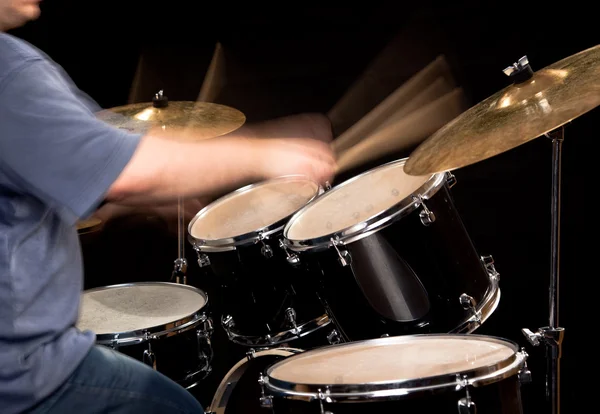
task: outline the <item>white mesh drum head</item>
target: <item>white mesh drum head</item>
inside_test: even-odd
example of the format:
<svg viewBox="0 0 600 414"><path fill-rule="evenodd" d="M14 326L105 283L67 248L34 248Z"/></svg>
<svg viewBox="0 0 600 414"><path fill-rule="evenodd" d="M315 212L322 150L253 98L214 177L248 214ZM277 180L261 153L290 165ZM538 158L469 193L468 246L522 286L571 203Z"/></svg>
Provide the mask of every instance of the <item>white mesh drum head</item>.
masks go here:
<svg viewBox="0 0 600 414"><path fill-rule="evenodd" d="M429 180L430 176L410 176L403 171L404 161L384 166L349 180L327 192L300 213L289 225L284 236L290 240L303 241L325 236L348 228L384 212L409 196Z"/></svg>
<svg viewBox="0 0 600 414"><path fill-rule="evenodd" d="M79 320L77 326L80 330L90 330L99 335L113 333L127 332L155 327L175 322L190 316L204 307L206 303L206 297L196 290L169 284L145 284L111 287L104 289L83 292L81 302Z"/></svg>
<svg viewBox="0 0 600 414"><path fill-rule="evenodd" d="M363 344L359 342L347 346L333 347L298 355L274 365L268 373L269 377L278 380L298 384L359 384L379 382L395 382L456 373L493 365L506 360L515 354L515 350L501 341L478 338L443 336L435 336L430 337L397 338L384 338L387 340L367 341Z"/></svg>
<svg viewBox="0 0 600 414"><path fill-rule="evenodd" d="M291 215L305 205L319 193L320 188L317 183L301 177L287 177L262 183L239 192L228 195L208 206L205 211L200 213L193 223L190 229L190 235L196 239L205 240L219 240L239 236L265 228Z"/></svg>

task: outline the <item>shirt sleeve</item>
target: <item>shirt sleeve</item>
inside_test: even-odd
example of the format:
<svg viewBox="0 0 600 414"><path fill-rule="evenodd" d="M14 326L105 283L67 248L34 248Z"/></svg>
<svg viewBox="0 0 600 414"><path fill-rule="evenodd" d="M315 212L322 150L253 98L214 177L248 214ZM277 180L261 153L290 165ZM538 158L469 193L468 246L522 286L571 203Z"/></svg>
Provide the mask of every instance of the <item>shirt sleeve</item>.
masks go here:
<svg viewBox="0 0 600 414"><path fill-rule="evenodd" d="M130 160L138 145L141 136L117 128L97 119L89 107L69 88L70 80L64 78L50 62L40 59L23 65L0 84L0 166L21 191L28 192L54 208L66 208L77 217L85 217L97 206L113 183Z"/></svg>

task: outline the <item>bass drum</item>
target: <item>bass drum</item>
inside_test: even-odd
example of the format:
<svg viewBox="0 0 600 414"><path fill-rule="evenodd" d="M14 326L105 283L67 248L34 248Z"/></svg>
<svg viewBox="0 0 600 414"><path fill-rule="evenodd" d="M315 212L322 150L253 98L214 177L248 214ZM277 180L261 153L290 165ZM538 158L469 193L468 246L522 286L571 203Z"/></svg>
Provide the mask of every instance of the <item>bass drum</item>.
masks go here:
<svg viewBox="0 0 600 414"><path fill-rule="evenodd" d="M256 352L252 350L248 352L247 357L241 360L230 369L221 382L212 400L210 407L206 410L206 414L267 414L273 412L269 407L271 402L262 398L260 381L261 375L271 365L285 358L301 353L303 349L293 348L275 348Z"/></svg>

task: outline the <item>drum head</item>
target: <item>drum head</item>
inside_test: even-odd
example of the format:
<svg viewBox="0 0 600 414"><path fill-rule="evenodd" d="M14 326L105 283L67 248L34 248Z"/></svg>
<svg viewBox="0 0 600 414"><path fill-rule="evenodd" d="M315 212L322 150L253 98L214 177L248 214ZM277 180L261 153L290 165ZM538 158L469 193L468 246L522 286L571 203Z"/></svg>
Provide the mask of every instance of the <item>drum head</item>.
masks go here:
<svg viewBox="0 0 600 414"><path fill-rule="evenodd" d="M321 189L317 183L301 176L285 176L257 184L247 186L217 200L200 211L190 223L188 230L191 237L198 242L194 244L218 246L232 244L232 240L246 241L255 236L258 232L266 230L273 230L284 225L282 221L286 219L317 196Z"/></svg>
<svg viewBox="0 0 600 414"><path fill-rule="evenodd" d="M291 242L291 247L305 244L306 241L322 239L327 242L337 235L340 239L367 230L370 221L380 221L385 217L397 214L414 203L412 195L422 195L430 189L425 185L432 180L432 176L411 176L405 173L403 169L406 159L402 159L373 169L342 183L325 193L293 216L284 229L284 236L287 242Z"/></svg>
<svg viewBox="0 0 600 414"><path fill-rule="evenodd" d="M162 282L149 282L109 286L85 291L82 295L79 320L76 327L81 330L90 330L100 337L120 333L147 331L161 331L174 324L180 327L183 322L198 319L200 310L207 304L207 297L204 292L191 286Z"/></svg>
<svg viewBox="0 0 600 414"><path fill-rule="evenodd" d="M312 350L289 358L273 365L267 371L269 384L277 389L284 390L309 390L328 389L334 394L338 392L346 394L351 390L356 393L381 390L396 390L406 393L412 388L420 389L428 385L435 387L441 385L456 386L456 376L460 374L473 378L483 375L489 376L504 369L514 361L517 350L517 344L497 338L474 335L448 334L433 334L427 335L403 336L361 341Z"/></svg>

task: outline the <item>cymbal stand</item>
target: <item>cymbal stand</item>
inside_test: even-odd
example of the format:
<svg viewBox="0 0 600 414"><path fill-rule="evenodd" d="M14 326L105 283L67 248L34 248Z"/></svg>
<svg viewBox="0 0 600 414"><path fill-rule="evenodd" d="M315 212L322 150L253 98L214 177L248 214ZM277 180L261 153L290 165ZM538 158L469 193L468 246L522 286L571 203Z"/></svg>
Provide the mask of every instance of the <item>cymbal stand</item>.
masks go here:
<svg viewBox="0 0 600 414"><path fill-rule="evenodd" d="M184 210L184 197L179 196L177 206L177 218L178 256L174 263L174 269L171 276L171 280L175 280L176 283L180 283L187 284L187 278L186 274L187 270L187 261L185 255L185 240L184 236L185 232ZM152 102L155 108L163 108L168 106L168 98L163 94L163 90L160 90L154 97Z"/></svg>
<svg viewBox="0 0 600 414"><path fill-rule="evenodd" d="M564 138L564 125L544 135L552 140L553 149L552 156L552 185L551 208L551 271L549 289L549 325L541 328L535 333L526 328L522 329L523 334L534 347L543 343L546 347L547 368L546 379L546 396L550 401L552 414L560 414L560 361L565 329L559 326L559 285L560 263L560 223L561 201L561 176L562 146Z"/></svg>

